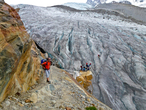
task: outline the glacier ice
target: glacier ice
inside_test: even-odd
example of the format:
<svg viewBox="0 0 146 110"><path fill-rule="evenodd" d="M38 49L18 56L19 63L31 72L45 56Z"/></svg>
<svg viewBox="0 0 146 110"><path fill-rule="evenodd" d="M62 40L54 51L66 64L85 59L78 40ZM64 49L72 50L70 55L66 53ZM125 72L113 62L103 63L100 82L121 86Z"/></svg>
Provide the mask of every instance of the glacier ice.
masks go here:
<svg viewBox="0 0 146 110"><path fill-rule="evenodd" d="M50 53L54 55L60 62L63 67L68 70L72 70L76 71L80 70L80 65L85 65L85 63L92 63L92 72L94 73L93 90L94 88L93 94L95 97L115 110L144 110L146 107L146 48L146 26L138 23L134 22L130 19L112 14L113 15L103 12L102 14L92 10L83 10L85 11L77 10L66 10L65 7L63 9L61 6L51 7L41 7L25 5L16 6L21 8L19 12L20 15L28 32L29 32L34 41L45 50ZM98 54L102 55L99 59Z"/></svg>

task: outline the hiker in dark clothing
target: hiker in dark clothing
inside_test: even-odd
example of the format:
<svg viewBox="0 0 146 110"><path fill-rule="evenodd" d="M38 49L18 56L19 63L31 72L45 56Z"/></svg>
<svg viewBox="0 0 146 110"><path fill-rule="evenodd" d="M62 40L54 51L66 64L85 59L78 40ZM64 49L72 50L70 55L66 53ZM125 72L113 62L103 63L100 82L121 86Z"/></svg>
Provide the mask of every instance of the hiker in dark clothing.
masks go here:
<svg viewBox="0 0 146 110"><path fill-rule="evenodd" d="M49 58L47 58L47 61L43 62L42 65L45 70L46 74L47 80L48 83L52 83L49 81L50 69L51 63L51 59Z"/></svg>
<svg viewBox="0 0 146 110"><path fill-rule="evenodd" d="M84 67L80 66L81 67L81 71L84 69L82 68Z"/></svg>
<svg viewBox="0 0 146 110"><path fill-rule="evenodd" d="M88 71L90 68L89 67L91 66L91 62L88 66L88 63L86 63L86 67Z"/></svg>
<svg viewBox="0 0 146 110"><path fill-rule="evenodd" d="M83 67L83 71L85 71L85 67Z"/></svg>

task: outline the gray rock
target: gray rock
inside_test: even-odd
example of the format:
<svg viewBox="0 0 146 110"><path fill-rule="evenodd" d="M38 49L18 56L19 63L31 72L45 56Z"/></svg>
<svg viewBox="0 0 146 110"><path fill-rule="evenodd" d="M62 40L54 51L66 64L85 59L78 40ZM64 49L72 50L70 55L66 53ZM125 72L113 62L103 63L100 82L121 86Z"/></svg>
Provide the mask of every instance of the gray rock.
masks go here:
<svg viewBox="0 0 146 110"><path fill-rule="evenodd" d="M11 102L7 101L5 102L6 106L9 106L11 104L9 103Z"/></svg>
<svg viewBox="0 0 146 110"><path fill-rule="evenodd" d="M34 106L35 109L39 109L39 107L38 106Z"/></svg>
<svg viewBox="0 0 146 110"><path fill-rule="evenodd" d="M53 100L52 99L51 104L55 105L57 103L55 102L57 101Z"/></svg>
<svg viewBox="0 0 146 110"><path fill-rule="evenodd" d="M80 96L84 99L85 99L85 96L83 95Z"/></svg>
<svg viewBox="0 0 146 110"><path fill-rule="evenodd" d="M54 91L55 89L54 85L50 84L49 86L51 91Z"/></svg>
<svg viewBox="0 0 146 110"><path fill-rule="evenodd" d="M12 110L19 110L14 106L12 106Z"/></svg>

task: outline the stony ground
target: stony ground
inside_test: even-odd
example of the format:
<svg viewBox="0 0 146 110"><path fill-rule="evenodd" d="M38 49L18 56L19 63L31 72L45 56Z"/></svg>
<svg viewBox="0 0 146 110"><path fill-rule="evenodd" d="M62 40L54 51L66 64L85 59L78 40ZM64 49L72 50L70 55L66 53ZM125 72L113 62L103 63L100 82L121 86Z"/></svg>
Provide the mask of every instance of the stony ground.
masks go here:
<svg viewBox="0 0 146 110"><path fill-rule="evenodd" d="M68 73L63 70L57 68L52 66L51 69L51 73L50 78L51 84L48 84L45 77L37 84L32 87L25 93L18 93L13 96L9 96L0 106L0 110L85 110L86 107L91 106L95 106L100 110L111 110L106 106L104 105L96 99L91 95L85 91L84 90L72 77L69 77L72 75L67 75Z"/></svg>

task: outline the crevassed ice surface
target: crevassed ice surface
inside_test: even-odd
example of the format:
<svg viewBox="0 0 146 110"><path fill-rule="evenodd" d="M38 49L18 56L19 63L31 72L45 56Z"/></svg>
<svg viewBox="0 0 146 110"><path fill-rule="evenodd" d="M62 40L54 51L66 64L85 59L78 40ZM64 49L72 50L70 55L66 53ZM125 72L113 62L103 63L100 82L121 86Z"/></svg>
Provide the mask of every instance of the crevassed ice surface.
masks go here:
<svg viewBox="0 0 146 110"><path fill-rule="evenodd" d="M128 19L122 18L118 16L99 13L88 11L76 11L68 10L57 7L49 7L45 8L26 5L19 5L20 9L19 13L24 24L27 30L35 41L44 49L48 52L54 54L62 64L65 69L72 70L80 70L80 65L85 65L85 62L92 63L92 72L94 73L93 90L93 94L95 97L115 110L145 110L146 106L146 26L137 24ZM98 54L102 55L98 58Z"/></svg>

